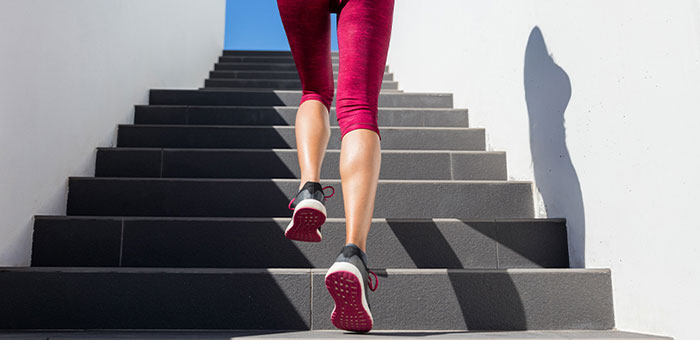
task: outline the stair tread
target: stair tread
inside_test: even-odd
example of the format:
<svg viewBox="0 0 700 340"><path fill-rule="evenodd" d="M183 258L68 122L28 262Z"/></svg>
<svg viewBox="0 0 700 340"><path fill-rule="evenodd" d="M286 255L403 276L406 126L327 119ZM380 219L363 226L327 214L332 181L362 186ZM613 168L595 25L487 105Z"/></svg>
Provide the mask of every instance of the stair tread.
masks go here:
<svg viewBox="0 0 700 340"><path fill-rule="evenodd" d="M127 220L131 219L166 220L173 220L177 221L190 220L194 220L205 221L209 220L216 221L249 221L253 222L268 221L289 221L291 217L205 217L194 216L190 217L184 216L123 216L122 215L114 216L76 215L43 215L37 214L33 216L37 219L98 219L102 220L115 219L123 219ZM565 222L566 218L484 218L480 219L476 218L388 218L372 217L371 222L384 222L388 220L410 222L410 221L423 222L427 221L442 222ZM326 222L344 222L346 219L342 217L327 217Z"/></svg>
<svg viewBox="0 0 700 340"><path fill-rule="evenodd" d="M193 148L171 147L125 147L121 146L109 147L99 147L98 145L97 150L116 151L139 151L174 150L179 150L191 152L219 152L226 151L249 152L288 152L292 153L297 152L296 148L220 148ZM468 150L451 150L447 149L425 150L401 149L390 149L388 150L381 150L381 153L437 153L449 153L472 154L504 154L505 151ZM326 149L327 152L340 152L340 149Z"/></svg>
<svg viewBox="0 0 700 340"><path fill-rule="evenodd" d="M38 266L0 266L0 272L58 272L103 273L107 272L126 273L209 273L214 274L218 273L235 274L263 273L276 274L295 274L300 275L326 273L329 268L207 268L185 267L60 267ZM496 269L463 269L441 268L372 268L381 278L380 274L423 275L427 274L446 275L453 273L485 273L534 274L577 273L608 274L612 271L608 268L518 268Z"/></svg>
<svg viewBox="0 0 700 340"><path fill-rule="evenodd" d="M224 128L228 129L233 128L255 128L278 129L295 129L295 126L285 125L219 125L213 124L209 125L199 124L118 124L118 127L166 127L189 128ZM381 129L408 130L414 129L427 130L452 130L475 131L480 131L485 130L484 128L468 127L446 127L424 126L382 126ZM331 125L330 129L338 129L341 127Z"/></svg>
<svg viewBox="0 0 700 340"><path fill-rule="evenodd" d="M263 79L257 78L210 78L206 80L221 81L229 81L233 80L238 81L256 81L273 82L271 81L278 82L291 82L298 83L301 81L298 79L293 79L271 78L267 78ZM383 83L396 83L399 81L393 80L382 80ZM337 83L337 79L333 81Z"/></svg>
<svg viewBox="0 0 700 340"><path fill-rule="evenodd" d="M215 88L199 89L178 89L158 88L154 88L150 91L161 91L184 92L274 92L297 93L302 93L302 90L269 89L245 88L228 89L224 88L220 89ZM404 92L400 93L388 93L388 95L396 95L396 94L405 96L410 95L421 95L444 96L452 96L454 93L444 92Z"/></svg>
<svg viewBox="0 0 700 340"><path fill-rule="evenodd" d="M150 180L169 181L226 181L255 182L294 182L298 183L299 179L279 178L183 178L137 177L105 177L83 176L69 176L68 178L73 181L78 180L103 181L115 180L124 181ZM434 184L496 184L500 185L505 184L532 184L532 181L514 180L445 180L437 179L433 180L415 179L379 179L379 183L394 183L417 184L427 183ZM340 179L328 179L322 178L320 182L339 182L335 184L340 185Z"/></svg>
<svg viewBox="0 0 700 340"><path fill-rule="evenodd" d="M154 331L128 330L84 331L42 331L4 332L0 333L0 339L8 338L33 340L73 339L89 338L95 340L131 339L136 340L158 340L173 339L212 340L245 338L258 339L324 339L376 339L378 335L383 339L414 339L418 337L422 339L507 340L536 339L559 340L652 340L673 339L669 337L658 336L615 330L575 330L543 331L516 331L494 332L464 331L429 331L407 330L374 330L367 334L358 334L337 330L291 331L266 330L252 331L169 331L160 330Z"/></svg>
<svg viewBox="0 0 700 340"><path fill-rule="evenodd" d="M167 105L157 104L155 105L137 105L134 107L172 108L190 108L195 109L200 108L213 109L211 108L224 109L236 109L241 108L250 109L273 108L277 108L292 109L300 107L298 106L276 106L274 105L266 106L226 105L213 106L205 105ZM426 107L424 108L420 107L382 107L377 110L382 111L390 110L401 111L411 110L418 111L468 111L464 108L434 108Z"/></svg>

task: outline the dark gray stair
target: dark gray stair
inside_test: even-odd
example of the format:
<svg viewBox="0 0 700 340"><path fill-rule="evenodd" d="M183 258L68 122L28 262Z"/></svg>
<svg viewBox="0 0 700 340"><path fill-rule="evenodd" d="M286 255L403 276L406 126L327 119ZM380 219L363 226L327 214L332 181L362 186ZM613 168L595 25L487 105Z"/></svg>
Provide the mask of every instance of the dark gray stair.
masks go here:
<svg viewBox="0 0 700 340"><path fill-rule="evenodd" d="M286 51L282 50L278 51L272 50L224 50L222 56L257 56L288 57L292 57L291 51L286 50ZM339 56L339 51L331 51L331 56L335 57Z"/></svg>
<svg viewBox="0 0 700 340"><path fill-rule="evenodd" d="M205 88L237 88L241 87L246 88L263 88L286 89L297 89L301 90L302 86L300 80L287 80L283 79L279 80L269 79L207 79L205 82ZM386 90L398 90L398 83L394 81L383 81L381 85L381 89ZM334 83L334 87L338 86L337 79Z"/></svg>
<svg viewBox="0 0 700 340"><path fill-rule="evenodd" d="M200 87L196 90L209 91L222 91L226 92L231 91L258 91L262 90L273 91L277 90L282 91L295 91L293 90L281 90L273 88L257 87ZM393 94L398 93L404 93L404 90L394 89L380 89L380 95L382 94L389 93ZM336 87L334 94L338 92Z"/></svg>
<svg viewBox="0 0 700 340"><path fill-rule="evenodd" d="M225 56L219 56L219 62L222 63L293 63L295 62L292 56ZM332 63L339 63L339 56L331 56Z"/></svg>
<svg viewBox="0 0 700 340"><path fill-rule="evenodd" d="M322 228L323 243L290 242L283 234L293 212L286 207L300 185L294 125L301 93L295 64L289 51L224 51L206 84L222 86L188 90L152 89L148 105L137 105L134 124L119 125L117 147L97 147L95 177L69 177L66 216L35 215L31 267L0 267L0 329L266 330L262 337L279 330L313 330L296 336L322 337L323 330L332 329L329 318L333 306L322 279L345 240L343 193L338 170L340 139L334 99L329 118L332 134L324 160L321 184L334 186L335 194L326 201L328 219ZM484 128L469 128L467 110L453 108L453 93L407 93L399 89L387 64L383 80L392 86L380 91L378 119L382 138L382 163L368 245L369 265L379 276L379 290L369 293L376 333L385 330L439 330L440 335L461 330L611 330L614 326L610 272L605 269L569 269L566 220L535 218L532 182L507 180L505 152L486 151ZM338 71L338 53L334 51L334 71ZM297 90L279 89L293 84ZM537 338L556 334L531 334Z"/></svg>
<svg viewBox="0 0 700 340"><path fill-rule="evenodd" d="M216 63L213 70L218 71L243 70L278 71L297 71L296 66L293 62L285 63L257 63L248 62L244 63ZM339 70L339 63L332 63L332 70ZM385 72L389 72L389 67L387 64L385 67Z"/></svg>
<svg viewBox="0 0 700 340"><path fill-rule="evenodd" d="M319 329L331 329L329 317L333 305L322 281L327 269L229 269L207 268L1 267L0 275L0 299L7 308L0 308L0 329L9 329ZM459 329L482 330L565 329L611 329L614 325L609 270L547 269L471 270L459 269L389 269L375 271L379 277L379 290L369 293L376 329Z"/></svg>
<svg viewBox="0 0 700 340"><path fill-rule="evenodd" d="M150 91L149 105L187 105L228 106L298 106L302 94L300 90L230 90L225 91L217 90L167 90L158 89ZM378 101L378 107L445 108L453 108L453 95L449 93L392 93L380 93ZM335 106L335 95L331 106Z"/></svg>
<svg viewBox="0 0 700 340"><path fill-rule="evenodd" d="M67 215L118 216L239 217L289 217L288 203L298 190L299 181L295 179L198 179L91 177L69 177ZM466 219L533 218L532 182L508 181L379 180L377 189L374 216L378 218L461 218ZM336 195L328 199L327 208L328 217L344 217L341 180L321 178L323 186L332 185Z"/></svg>
<svg viewBox="0 0 700 340"><path fill-rule="evenodd" d="M149 148L118 148L101 147L97 148L95 177L152 177L175 178L297 178L301 177L296 149L193 149ZM382 163L379 179L500 180L507 180L506 156L503 152L432 150L381 150ZM339 165L340 149L328 149L324 157L321 173L322 178L340 178Z"/></svg>
<svg viewBox="0 0 700 340"><path fill-rule="evenodd" d="M117 147L215 148L296 148L295 126L254 126L250 125L238 126L196 125L140 125L120 124L118 128ZM415 127L380 127L382 149L443 150L460 150L481 151L485 150L485 130L480 128ZM330 126L331 133L328 145L328 149L341 149L340 127Z"/></svg>
<svg viewBox="0 0 700 340"><path fill-rule="evenodd" d="M209 75L210 79L289 79L300 80L297 71L211 71ZM383 77L383 80L388 81L394 80L393 77L393 73L386 72ZM336 70L333 74L335 80L337 81L338 73Z"/></svg>
<svg viewBox="0 0 700 340"><path fill-rule="evenodd" d="M64 330L57 331L6 331L0 333L0 339L49 340L68 339L114 340L127 338L134 340L170 340L177 339L200 340L219 340L242 339L265 340L292 340L305 339L324 340L347 339L376 339L380 337L387 340L424 338L431 339L472 340L521 340L525 339L536 340L645 340L671 340L673 338L614 330L552 330L496 332L490 331L465 331L453 330L449 331L437 330L375 330L368 334L355 333L338 330L287 331L273 330L207 330L203 331L189 330L82 330L75 331Z"/></svg>
<svg viewBox="0 0 700 340"><path fill-rule="evenodd" d="M144 105L137 105L135 109L134 124L168 124L203 125L294 125L298 106L228 106ZM385 126L396 127L405 126L416 127L468 127L468 109L440 108L393 108L385 107L378 109L377 119L381 130ZM329 122L331 126L338 126L336 108L332 107L329 113Z"/></svg>
<svg viewBox="0 0 700 340"><path fill-rule="evenodd" d="M284 237L284 231L291 218L162 218L63 216L35 216L31 266L147 267L262 268L328 268L345 242L345 218L329 218L322 228L323 240L319 243L291 242ZM374 219L368 239L368 256L374 268L449 268L453 269L554 268L565 268L569 267L565 219L520 219L478 220L440 219Z"/></svg>

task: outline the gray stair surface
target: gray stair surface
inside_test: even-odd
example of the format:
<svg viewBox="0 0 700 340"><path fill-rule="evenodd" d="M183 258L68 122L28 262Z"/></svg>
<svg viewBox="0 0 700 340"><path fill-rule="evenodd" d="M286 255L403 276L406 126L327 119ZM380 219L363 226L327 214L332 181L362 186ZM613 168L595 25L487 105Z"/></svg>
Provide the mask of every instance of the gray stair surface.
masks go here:
<svg viewBox="0 0 700 340"><path fill-rule="evenodd" d="M259 63L294 63L294 59L290 56L228 56L224 55L219 57L219 62L224 63L244 63L248 62ZM339 56L335 55L330 57L333 63L339 63Z"/></svg>
<svg viewBox="0 0 700 340"><path fill-rule="evenodd" d="M299 80L299 76L296 70L294 71L210 71L209 79L292 79ZM384 73L383 80L388 81L394 80L393 73L387 72ZM334 71L332 75L336 81L338 76L338 71Z"/></svg>
<svg viewBox="0 0 700 340"><path fill-rule="evenodd" d="M149 105L197 105L220 106L295 106L299 104L302 95L301 90L206 90L154 89L150 91ZM388 92L379 94L378 107L453 108L453 97L451 93L397 93ZM334 96L331 106L335 106L336 97Z"/></svg>
<svg viewBox="0 0 700 340"><path fill-rule="evenodd" d="M321 178L325 191L328 218L321 229L322 243L295 242L283 237L293 212L287 206L301 185L294 123L302 91L291 52L226 50L214 65L202 89L150 89L148 105L136 105L133 124L118 124L116 145L96 148L95 176L69 177L65 216L35 215L30 267L0 267L0 339L204 338L325 339L376 336L401 339L412 337L467 339L662 339L615 330L610 270L604 268L570 269L565 218L535 218L532 182L509 179L504 151L487 150L485 129L469 125L468 109L453 107L453 93L404 92L386 65L378 109L382 161L367 249L370 267L379 277L379 289L368 293L375 324L369 336L336 331L329 321L333 303L322 279L345 242L346 221L339 165L341 142L334 99L328 116L332 134L324 156ZM333 51L333 78L338 78L339 54Z"/></svg>
<svg viewBox="0 0 700 340"><path fill-rule="evenodd" d="M117 147L219 148L293 148L296 144L295 126L254 126L250 125L234 126L206 125L146 125L120 124L118 128ZM379 127L382 149L443 150L485 151L485 130L481 128L447 127ZM331 135L327 148L334 149L341 149L341 132L339 126L330 126Z"/></svg>
<svg viewBox="0 0 700 340"><path fill-rule="evenodd" d="M214 179L87 177L69 177L67 215L117 216L228 217L286 217L291 215L287 204L298 190L299 181L295 179ZM380 218L427 218L462 218L467 219L520 218L533 218L532 182L512 181L407 180L378 180L374 216ZM342 187L339 180L331 179L327 180L321 179L322 184L334 186L335 195L327 200L327 217L343 217Z"/></svg>
<svg viewBox="0 0 700 340"><path fill-rule="evenodd" d="M291 51L287 50L278 50L280 51L272 50L224 50L221 56L263 56L290 57L292 56ZM333 57L339 56L339 51L331 51L330 54Z"/></svg>
<svg viewBox="0 0 700 340"><path fill-rule="evenodd" d="M196 90L209 91L209 92L216 91L253 91L266 90L271 91L278 90L274 88L258 87L200 87ZM391 94L404 93L404 90L394 89L380 89L380 94Z"/></svg>
<svg viewBox="0 0 700 340"><path fill-rule="evenodd" d="M2 267L0 271L0 299L7 308L0 309L0 329L332 329L329 318L333 303L322 281L327 269L230 269L204 268ZM610 271L601 269L518 269L496 270L434 269L377 269L379 288L369 296L376 329L467 329L471 330L578 329L612 329L613 323Z"/></svg>
<svg viewBox="0 0 700 340"><path fill-rule="evenodd" d="M323 241L319 243L289 242L284 236L284 231L291 218L183 218L64 216L36 216L33 238L32 266L165 267L248 268L327 268L345 243L345 218L329 218L322 228ZM434 219L373 219L368 241L368 254L372 266L378 268L442 268L463 269L546 268L564 268L569 267L565 219L514 219L484 220Z"/></svg>
<svg viewBox="0 0 700 340"><path fill-rule="evenodd" d="M284 80L262 79L207 79L205 82L205 87L210 88L218 87L221 88L234 88L238 87L257 88L293 89L297 89L301 90L302 86L300 80L290 80L282 79ZM383 81L380 88L384 90L389 89L398 89L398 83L395 81ZM337 79L334 83L334 87L338 87Z"/></svg>
<svg viewBox="0 0 700 340"><path fill-rule="evenodd" d="M158 331L139 330L135 331L124 330L118 331L89 331L12 331L0 332L0 339L47 340L60 339L64 340L73 339L114 340L128 339L133 340L169 340L176 339L209 340L249 339L270 340L308 339L319 340L350 339L406 339L424 338L429 339L474 340L522 340L526 339L571 340L669 340L673 338L613 330L606 331L586 330L552 331L515 331L493 332L465 331L429 331L401 330L376 330L369 334L360 334L334 330L294 331L277 331L273 330L259 331L171 331L164 330Z"/></svg>
<svg viewBox="0 0 700 340"><path fill-rule="evenodd" d="M301 178L296 149L219 149L149 148L97 147L95 177L144 177L181 178ZM505 152L487 151L423 150L382 150L379 179L498 180L507 180ZM328 149L325 154L320 175L324 178L340 178L339 164L340 158L340 149Z"/></svg>
<svg viewBox="0 0 700 340"><path fill-rule="evenodd" d="M215 64L214 69L216 71L246 70L273 71L296 71L296 65L292 62L271 63L257 62L247 62L233 63L228 62L224 63L219 63ZM332 65L332 70L339 70L339 63L335 62ZM390 66L386 65L384 71L389 73L389 67Z"/></svg>
<svg viewBox="0 0 700 340"><path fill-rule="evenodd" d="M157 124L170 125L175 124L196 125L295 125L297 106L207 106L167 105L137 105L135 109L135 119L134 124ZM385 127L468 127L468 113L467 109L441 108L386 108L379 108L377 118L380 131ZM329 113L329 122L331 126L338 126L336 108L332 107Z"/></svg>

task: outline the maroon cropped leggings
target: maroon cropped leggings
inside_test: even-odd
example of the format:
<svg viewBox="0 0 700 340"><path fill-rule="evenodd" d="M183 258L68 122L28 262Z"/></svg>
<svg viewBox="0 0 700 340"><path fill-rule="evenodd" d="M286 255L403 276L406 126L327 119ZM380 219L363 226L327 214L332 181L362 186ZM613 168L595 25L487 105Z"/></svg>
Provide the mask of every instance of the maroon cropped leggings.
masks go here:
<svg viewBox="0 0 700 340"><path fill-rule="evenodd" d="M394 0L277 0L278 8L302 85L302 95L299 105L310 99L317 100L323 103L329 112L334 93L334 83L330 47L330 13L337 13L337 31L339 50L338 87L336 102L336 115L342 138L350 131L357 129L369 129L376 132L381 140L377 119L379 94L384 74L391 32L394 7Z"/></svg>

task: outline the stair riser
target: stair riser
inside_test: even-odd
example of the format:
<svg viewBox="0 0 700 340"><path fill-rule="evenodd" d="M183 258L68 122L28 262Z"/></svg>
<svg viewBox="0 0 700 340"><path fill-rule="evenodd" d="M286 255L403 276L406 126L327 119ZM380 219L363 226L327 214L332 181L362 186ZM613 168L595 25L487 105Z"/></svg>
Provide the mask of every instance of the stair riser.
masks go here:
<svg viewBox="0 0 700 340"><path fill-rule="evenodd" d="M259 71L211 71L209 75L210 79L288 79L299 80L299 76L296 70L294 71L281 72ZM384 73L383 80L386 81L393 81L393 73L387 73ZM338 73L337 71L333 73L334 78L337 82Z"/></svg>
<svg viewBox="0 0 700 340"><path fill-rule="evenodd" d="M280 274L258 273L152 273L66 272L62 273L42 272L0 272L0 300L5 308L0 309L0 329L308 329L310 324L309 273Z"/></svg>
<svg viewBox="0 0 700 340"><path fill-rule="evenodd" d="M216 268L328 268L345 242L345 220L339 219L326 221L322 228L323 239L321 243L292 242L283 236L290 219L243 219L221 220L184 219L92 218L57 218L47 217L35 219L33 238L32 266L155 267ZM487 269L510 268L568 268L568 257L565 221L478 221L440 220L376 220L372 223L368 240L368 254L372 268L478 268Z"/></svg>
<svg viewBox="0 0 700 340"><path fill-rule="evenodd" d="M218 150L209 150L118 148L101 148L97 150L95 177L102 177L227 178L301 178L297 150L242 150L238 151ZM451 179L472 180L506 180L506 157L504 152L452 152L428 152L424 153L412 152L393 152L389 150L383 150L379 179L430 179L447 180ZM340 150L327 150L321 169L321 178L329 178L340 179L339 163L340 157Z"/></svg>
<svg viewBox="0 0 700 340"><path fill-rule="evenodd" d="M291 51L279 51L257 50L223 50L223 56L251 56L274 57L292 57ZM331 57L339 57L339 51L331 51Z"/></svg>
<svg viewBox="0 0 700 340"><path fill-rule="evenodd" d="M190 90L150 90L149 105L188 105L231 106L298 106L302 95L301 91L295 90L286 90L276 91L272 90L244 91L212 91ZM453 96L449 93L423 93L419 94L413 93L379 93L378 107L447 108L453 108ZM335 94L330 106L335 106L336 102Z"/></svg>
<svg viewBox="0 0 700 340"><path fill-rule="evenodd" d="M134 124L179 124L202 125L287 125L291 126L295 125L298 107L210 107L202 106L198 107L184 106L150 106L140 105L135 108ZM468 111L464 109L443 109L379 108L377 118L380 127L388 126L395 127L468 127ZM336 107L330 109L329 116L329 122L331 126L338 126Z"/></svg>
<svg viewBox="0 0 700 340"><path fill-rule="evenodd" d="M376 292L368 292L376 330L385 329L522 330L531 329L610 329L614 326L609 272L588 273L564 272L539 273L515 272L450 272L446 275L414 274L406 272L385 277L377 271L379 286ZM324 283L325 270L313 270L313 329L335 329L329 318L334 305Z"/></svg>
<svg viewBox="0 0 700 340"><path fill-rule="evenodd" d="M246 70L251 71L255 70L262 71L297 71L296 65L292 63L224 63L216 63L214 66L214 71ZM339 63L333 63L332 68L334 71L339 72ZM386 65L384 69L385 72L389 72L389 65Z"/></svg>
<svg viewBox="0 0 700 340"><path fill-rule="evenodd" d="M295 62L292 56L222 56L218 58L220 63L295 63ZM339 63L339 56L331 56L332 63Z"/></svg>
<svg viewBox="0 0 700 340"><path fill-rule="evenodd" d="M160 126L138 125L120 125L118 129L118 136L117 147L157 147L180 148L276 148L288 149L296 148L296 139L295 128L290 126L277 126L273 127L259 126L220 127L202 126ZM409 129L396 129L379 127L382 150L447 150L480 151L485 150L485 129L427 129L423 128ZM339 127L332 126L328 149L341 149L341 135Z"/></svg>
<svg viewBox="0 0 700 340"><path fill-rule="evenodd" d="M299 180L236 180L154 179L70 177L69 185L67 215L121 216L262 217L290 217L289 202L298 191ZM405 182L380 180L377 188L374 218L437 218L441 217L456 218L534 218L532 198L532 182ZM323 185L333 185L336 195L328 199L327 208L328 217L343 217L342 187L339 180L326 180Z"/></svg>
<svg viewBox="0 0 700 340"><path fill-rule="evenodd" d="M211 88L269 88L291 90L301 90L302 88L301 82L297 80L266 80L244 79L239 80L235 79L207 79L205 82L205 88ZM384 90L393 89L398 89L398 83L393 81L383 81L380 88ZM334 87L338 87L337 81L334 82Z"/></svg>
<svg viewBox="0 0 700 340"><path fill-rule="evenodd" d="M0 271L0 298L6 308L0 309L0 329L307 329L334 329L329 319L333 304L323 282L326 270L292 270L258 271L205 269L198 272L182 272L184 269L139 272L135 269L120 272L67 270L59 274L32 268L31 271L11 270ZM612 329L614 325L609 271L569 271L555 272L548 270L484 271L439 270L418 274L411 270L376 271L380 277L378 290L369 294L376 329L457 330L590 329Z"/></svg>

